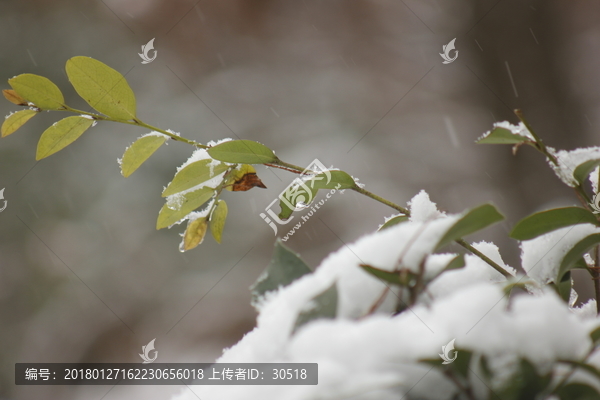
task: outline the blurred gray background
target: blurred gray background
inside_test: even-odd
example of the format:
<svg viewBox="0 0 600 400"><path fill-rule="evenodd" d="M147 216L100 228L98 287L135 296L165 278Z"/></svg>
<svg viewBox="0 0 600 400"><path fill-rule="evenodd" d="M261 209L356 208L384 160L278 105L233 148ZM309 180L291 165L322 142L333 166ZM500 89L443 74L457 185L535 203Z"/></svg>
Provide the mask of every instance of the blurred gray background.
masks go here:
<svg viewBox="0 0 600 400"><path fill-rule="evenodd" d="M10 77L26 72L44 75L60 85L70 106L88 109L69 84L63 69L67 59L79 55L92 56L125 74L138 99L138 116L144 121L201 142L235 136L266 143L285 161L306 167L314 158L357 176L369 191L402 205L424 188L441 209L454 213L490 200L507 216L505 222L468 239L495 241L510 265L519 267L519 245L505 235L518 219L541 208L577 202L572 192L559 182L540 155L525 147L515 157L508 146L476 146L473 141L499 120L517 121L511 110L520 107L548 145L566 149L599 144L598 74L600 47L600 4L585 1L499 0L466 1L260 0L197 1L193 0L1 0L0 5L0 79L4 90ZM140 362L141 347L155 337L160 362L211 362L253 327L255 318L248 289L268 263L275 238L271 229L258 215L296 177L284 171L256 167L267 188L224 195L230 210L221 246L209 236L197 249L183 254L177 251L183 224L170 230L155 231L156 216L163 203L159 193L193 149L178 142L163 147L130 178L121 177L116 159L145 130L109 122L98 124L68 148L40 162L35 161L35 146L42 131L65 114L54 112L37 116L14 134L0 141L0 184L9 205L0 216L0 395L12 399L166 399L180 387L30 387L14 385L14 362ZM331 198L287 243L314 268L330 252L376 229L394 210L348 190ZM140 47L154 37L158 56L151 64L141 65ZM456 37L457 61L442 65L442 46ZM18 108L2 98L0 112L3 116ZM590 280L581 274L579 287L584 301Z"/></svg>

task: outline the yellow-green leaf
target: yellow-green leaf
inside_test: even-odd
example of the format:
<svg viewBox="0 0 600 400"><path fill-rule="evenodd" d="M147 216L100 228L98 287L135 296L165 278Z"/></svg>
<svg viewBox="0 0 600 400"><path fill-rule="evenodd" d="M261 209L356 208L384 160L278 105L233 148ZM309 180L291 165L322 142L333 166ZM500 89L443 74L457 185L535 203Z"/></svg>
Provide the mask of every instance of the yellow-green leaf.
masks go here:
<svg viewBox="0 0 600 400"><path fill-rule="evenodd" d="M168 138L162 135L149 135L140 138L134 142L131 146L127 148L121 161L121 172L124 177L128 177L140 167L161 145L165 143Z"/></svg>
<svg viewBox="0 0 600 400"><path fill-rule="evenodd" d="M35 104L38 108L46 110L56 110L64 108L64 98L59 88L51 81L47 78L38 75L30 74L22 74L8 80L8 82L18 95L29 102Z"/></svg>
<svg viewBox="0 0 600 400"><path fill-rule="evenodd" d="M1 137L5 137L13 133L22 126L30 119L38 113L38 111L26 109L14 113L7 117L2 125L1 129Z"/></svg>
<svg viewBox="0 0 600 400"><path fill-rule="evenodd" d="M228 212L228 207L224 200L218 200L216 207L212 213L210 219L210 229L213 236L216 241L220 244L225 223Z"/></svg>
<svg viewBox="0 0 600 400"><path fill-rule="evenodd" d="M40 160L53 154L64 148L73 142L83 134L94 122L94 120L78 116L73 116L61 120L54 124L43 132L38 143L36 155L36 160Z"/></svg>
<svg viewBox="0 0 600 400"><path fill-rule="evenodd" d="M201 244L205 236L207 229L208 223L206 217L202 217L189 222L185 232L183 236L183 240L180 246L180 251L187 251L192 249Z"/></svg>
<svg viewBox="0 0 600 400"><path fill-rule="evenodd" d="M218 175L227 170L229 166L220 162L216 165L208 165L214 160L210 159L205 159L199 161L193 162L177 172L173 180L162 193L163 197L169 196L191 188L200 184Z"/></svg>
<svg viewBox="0 0 600 400"><path fill-rule="evenodd" d="M123 120L130 120L136 118L136 102L135 95L122 74L103 63L97 60L88 57L78 56L68 60L66 64L66 72L71 83L79 95L91 106L98 111L112 118Z"/></svg>
<svg viewBox="0 0 600 400"><path fill-rule="evenodd" d="M232 140L220 144L208 149L207 151L212 158L223 162L247 164L259 164L272 163L278 160L273 151L263 144L249 140Z"/></svg>
<svg viewBox="0 0 600 400"><path fill-rule="evenodd" d="M156 229L161 229L170 226L184 218L187 215L202 205L212 197L215 191L211 188L206 187L201 189L181 195L175 195L177 196L181 196L179 207L170 208L168 205L169 201L163 206L159 213Z"/></svg>

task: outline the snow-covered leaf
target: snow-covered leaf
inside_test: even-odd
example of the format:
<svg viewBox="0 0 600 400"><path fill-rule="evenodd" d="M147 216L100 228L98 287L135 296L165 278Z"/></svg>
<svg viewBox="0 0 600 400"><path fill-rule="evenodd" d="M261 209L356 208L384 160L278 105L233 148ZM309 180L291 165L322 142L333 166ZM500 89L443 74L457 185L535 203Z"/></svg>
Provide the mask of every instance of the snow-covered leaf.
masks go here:
<svg viewBox="0 0 600 400"><path fill-rule="evenodd" d="M216 163L212 160L208 159L204 159L189 164L177 172L173 180L162 193L162 197L166 197L181 192L194 187L226 171L230 167L226 164L222 163Z"/></svg>
<svg viewBox="0 0 600 400"><path fill-rule="evenodd" d="M298 316L294 325L294 332L298 330L299 328L312 321L319 319L334 319L337 314L338 293L335 281L330 287L323 292L312 299L307 306Z"/></svg>
<svg viewBox="0 0 600 400"><path fill-rule="evenodd" d="M57 152L72 143L84 133L95 121L91 119L78 116L72 116L61 120L51 126L43 132L38 143L36 154L36 160L40 160L49 156Z"/></svg>
<svg viewBox="0 0 600 400"><path fill-rule="evenodd" d="M66 64L66 72L69 80L79 95L92 107L98 111L112 118L122 120L133 120L136 116L136 100L133 92L123 75L114 69L99 61L89 57L77 56L68 60Z"/></svg>
<svg viewBox="0 0 600 400"><path fill-rule="evenodd" d="M498 212L494 206L490 204L484 204L484 205L474 208L466 212L445 234L437 244L436 249L439 249L453 241L485 228L504 219L504 216Z"/></svg>
<svg viewBox="0 0 600 400"><path fill-rule="evenodd" d="M497 127L492 130L476 141L477 144L514 144L523 143L529 141L527 137L512 133L510 130L503 128Z"/></svg>
<svg viewBox="0 0 600 400"><path fill-rule="evenodd" d="M164 204L159 213L157 221L156 229L161 229L172 225L183 219L187 215L208 201L213 196L215 192L213 188L205 187L198 190L186 193L179 198L179 204L173 207L174 208L169 207L169 200Z"/></svg>
<svg viewBox="0 0 600 400"><path fill-rule="evenodd" d="M518 240L529 240L557 229L578 224L589 223L598 225L597 218L589 211L580 207L568 207L549 210L533 214L521 220L513 229L509 236Z"/></svg>
<svg viewBox="0 0 600 400"><path fill-rule="evenodd" d="M164 135L149 134L142 137L137 140L129 147L126 150L121 161L121 172L124 177L128 177L134 172L159 148L165 143L168 137Z"/></svg>
<svg viewBox="0 0 600 400"><path fill-rule="evenodd" d="M223 200L219 200L216 204L215 208L210 217L210 229L213 236L217 243L221 243L222 234L225 224L226 219L228 212L228 208L226 202Z"/></svg>
<svg viewBox="0 0 600 400"><path fill-rule="evenodd" d="M13 133L26 123L29 120L38 113L38 111L27 109L25 110L17 111L6 118L2 125L1 130L1 137L5 137Z"/></svg>
<svg viewBox="0 0 600 400"><path fill-rule="evenodd" d="M312 273L310 269L300 257L300 256L291 250L282 243L280 239L277 239L272 258L268 266L251 288L253 303L255 303L268 292L273 291L288 285L297 279L307 274Z"/></svg>
<svg viewBox="0 0 600 400"><path fill-rule="evenodd" d="M249 140L235 140L222 143L208 149L208 153L213 159L230 163L255 164L259 164L272 163L278 160L273 151L263 144Z"/></svg>
<svg viewBox="0 0 600 400"><path fill-rule="evenodd" d="M7 81L10 85L19 96L27 101L32 103L37 107L44 110L58 110L64 108L64 98L62 93L58 87L51 81L47 78L38 75L30 74L21 74Z"/></svg>

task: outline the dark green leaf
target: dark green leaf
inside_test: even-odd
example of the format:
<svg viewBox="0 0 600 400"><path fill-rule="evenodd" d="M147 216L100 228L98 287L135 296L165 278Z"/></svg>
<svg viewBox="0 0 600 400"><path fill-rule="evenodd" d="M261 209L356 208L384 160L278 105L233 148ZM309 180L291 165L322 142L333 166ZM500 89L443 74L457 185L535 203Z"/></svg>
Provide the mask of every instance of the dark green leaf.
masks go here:
<svg viewBox="0 0 600 400"><path fill-rule="evenodd" d="M77 116L73 116L62 119L51 126L43 132L38 143L36 154L36 160L40 160L49 156L57 152L72 143L84 133L94 122L92 119Z"/></svg>
<svg viewBox="0 0 600 400"><path fill-rule="evenodd" d="M386 229L390 227L409 220L409 217L404 215L399 215L390 219L381 226L378 230L379 231Z"/></svg>
<svg viewBox="0 0 600 400"><path fill-rule="evenodd" d="M306 208L312 203L318 191L318 188L312 188L304 182L303 183L291 185L283 192L279 195L281 211L279 215L280 219L284 220L288 219L293 212L296 211Z"/></svg>
<svg viewBox="0 0 600 400"><path fill-rule="evenodd" d="M176 173L175 177L162 194L163 197L169 196L191 188L200 184L226 171L230 167L226 164L220 162L216 165L208 165L214 161L210 159L205 159L191 163Z"/></svg>
<svg viewBox="0 0 600 400"><path fill-rule="evenodd" d="M312 321L319 319L334 319L337 314L338 295L336 283L334 282L330 287L320 294L316 296L306 305L308 308L299 314L295 323L293 330L295 332L304 325Z"/></svg>
<svg viewBox="0 0 600 400"><path fill-rule="evenodd" d="M276 290L281 287L286 286L304 275L311 273L310 269L301 258L282 243L280 239L277 239L273 255L269 265L254 284L251 288L253 300L253 303L256 303L258 299L268 292Z"/></svg>
<svg viewBox="0 0 600 400"><path fill-rule="evenodd" d="M456 349L457 352L455 361L449 364L451 370L455 371L458 375L467 380L469 368L473 353L466 350Z"/></svg>
<svg viewBox="0 0 600 400"><path fill-rule="evenodd" d="M579 383L569 383L558 390L556 393L561 400L596 400L600 399L600 393L593 387L585 384Z"/></svg>
<svg viewBox="0 0 600 400"><path fill-rule="evenodd" d="M573 176L578 183L582 185L591 172L600 164L600 159L593 160L589 160L577 166L573 172Z"/></svg>
<svg viewBox="0 0 600 400"><path fill-rule="evenodd" d="M503 215L499 213L493 205L489 204L484 204L484 205L474 208L466 212L464 216L451 227L437 244L436 249L439 249L453 241L485 228L504 219Z"/></svg>
<svg viewBox="0 0 600 400"><path fill-rule="evenodd" d="M466 265L465 262L464 254L459 254L451 260L448 264L442 271L443 272L462 268Z"/></svg>
<svg viewBox="0 0 600 400"><path fill-rule="evenodd" d="M528 138L520 135L514 134L509 130L503 128L495 127L489 134L475 142L478 144L515 144L522 143L530 141Z"/></svg>
<svg viewBox="0 0 600 400"><path fill-rule="evenodd" d="M407 269L403 269L397 272L392 272L376 268L366 264L360 264L361 268L372 275L382 280L390 283L396 285L413 288L412 287L416 284L418 275L413 272Z"/></svg>
<svg viewBox="0 0 600 400"><path fill-rule="evenodd" d="M571 275L570 271L563 275L563 276L558 284L555 284L556 289L561 299L567 303L568 303L570 299L570 295L572 286Z"/></svg>
<svg viewBox="0 0 600 400"><path fill-rule="evenodd" d="M335 170L331 170L319 174L314 177L305 183L312 188L321 189L336 189L340 190L352 188L356 187L356 183L350 175L343 171Z"/></svg>
<svg viewBox="0 0 600 400"><path fill-rule="evenodd" d="M515 226L509 236L518 240L529 240L552 231L565 227L578 224L589 223L599 225L596 217L589 211L583 208L577 207L568 207L564 208L553 209L533 214L523 219Z"/></svg>
<svg viewBox="0 0 600 400"><path fill-rule="evenodd" d="M92 107L98 111L112 118L122 120L133 120L136 116L136 101L135 96L124 76L114 69L99 61L89 57L77 56L68 60L66 64L66 72L69 80L79 95Z"/></svg>
<svg viewBox="0 0 600 400"><path fill-rule="evenodd" d="M159 213L156 229L160 229L168 227L181 220L187 215L207 202L214 194L216 190L207 187L181 195L182 197L180 207L175 210L167 206L168 202L164 204Z"/></svg>
<svg viewBox="0 0 600 400"><path fill-rule="evenodd" d="M18 95L29 102L33 103L37 107L44 110L58 110L64 108L64 98L59 88L53 82L46 78L38 75L30 74L21 74L7 81Z"/></svg>
<svg viewBox="0 0 600 400"><path fill-rule="evenodd" d="M584 254L588 252L591 248L600 243L600 234L592 234L583 239L573 246L570 251L566 254L561 263L558 274L556 278L555 282L560 282L565 274L576 266L578 261L581 259Z"/></svg>
<svg viewBox="0 0 600 400"><path fill-rule="evenodd" d="M590 336L593 342L596 343L600 341L600 327L598 327L590 333Z"/></svg>
<svg viewBox="0 0 600 400"><path fill-rule="evenodd" d="M535 367L527 359L521 359L518 370L506 384L504 388L503 388L495 393L503 400L533 400L547 388L551 381L551 374L540 376Z"/></svg>
<svg viewBox="0 0 600 400"><path fill-rule="evenodd" d="M208 149L207 151L212 158L223 162L247 164L260 164L273 163L278 160L273 151L263 144L249 140L232 140L217 145Z"/></svg>

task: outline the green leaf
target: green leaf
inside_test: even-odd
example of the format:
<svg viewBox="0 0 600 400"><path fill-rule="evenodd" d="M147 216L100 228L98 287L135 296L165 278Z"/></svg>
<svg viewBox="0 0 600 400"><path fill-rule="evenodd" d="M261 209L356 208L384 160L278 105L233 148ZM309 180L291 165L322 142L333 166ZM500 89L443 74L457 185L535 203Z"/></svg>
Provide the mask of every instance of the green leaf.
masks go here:
<svg viewBox="0 0 600 400"><path fill-rule="evenodd" d="M600 243L600 234L593 234L586 237L573 246L569 251L564 257L561 263L557 277L556 276L555 282L561 282L564 275L573 268L584 254L588 252L591 248Z"/></svg>
<svg viewBox="0 0 600 400"><path fill-rule="evenodd" d="M510 130L503 128L496 127L489 134L481 138L476 141L477 144L517 144L532 141L526 137L517 134L513 134Z"/></svg>
<svg viewBox="0 0 600 400"><path fill-rule="evenodd" d="M568 207L564 208L553 209L533 214L518 222L510 234L511 237L518 240L529 240L547 233L561 228L578 224L590 223L598 226L598 221L592 212L580 207Z"/></svg>
<svg viewBox="0 0 600 400"><path fill-rule="evenodd" d="M174 179L162 193L163 197L169 196L191 188L200 184L220 174L229 168L228 164L220 163L216 165L208 165L214 160L208 159L201 160L191 163L176 173Z"/></svg>
<svg viewBox="0 0 600 400"><path fill-rule="evenodd" d="M300 207L300 203L304 204L303 208L308 208L313 201L318 192L318 188L313 188L305 182L298 185L296 184L288 186L284 192L279 195L281 211L279 215L279 219L285 220L289 218L293 211Z"/></svg>
<svg viewBox="0 0 600 400"><path fill-rule="evenodd" d="M556 393L561 400L596 400L600 399L600 393L593 387L585 384L579 383L570 383L558 389Z"/></svg>
<svg viewBox="0 0 600 400"><path fill-rule="evenodd" d="M600 159L593 160L589 160L577 166L573 172L573 176L580 185L583 184L589 175L600 163Z"/></svg>
<svg viewBox="0 0 600 400"><path fill-rule="evenodd" d="M136 116L136 102L135 95L122 74L103 63L97 60L88 57L78 56L68 60L66 64L66 73L71 83L79 95L92 107L98 111L112 118L122 120L133 120Z"/></svg>
<svg viewBox="0 0 600 400"><path fill-rule="evenodd" d="M277 161L278 159L271 149L260 143L249 140L234 140L225 142L210 148L207 151L212 158L223 162L247 164L258 164L273 163Z"/></svg>
<svg viewBox="0 0 600 400"><path fill-rule="evenodd" d="M216 207L213 211L210 218L210 229L213 236L217 243L221 243L222 234L225 224L226 218L228 213L228 209L227 205L224 200L219 200L216 205Z"/></svg>
<svg viewBox="0 0 600 400"><path fill-rule="evenodd" d="M25 109L14 113L7 117L2 125L1 130L1 137L5 137L13 133L26 123L29 120L39 112L37 110Z"/></svg>
<svg viewBox="0 0 600 400"><path fill-rule="evenodd" d="M504 219L504 216L498 212L494 206L490 204L484 204L484 205L474 208L466 212L464 216L451 227L437 244L436 249L439 249L453 241L485 228Z"/></svg>
<svg viewBox="0 0 600 400"><path fill-rule="evenodd" d="M30 74L21 74L7 81L18 95L29 102L33 103L37 107L44 110L55 110L64 109L64 98L59 88L51 81L47 78L38 75Z"/></svg>
<svg viewBox="0 0 600 400"><path fill-rule="evenodd" d="M332 170L321 173L315 176L306 183L315 189L336 189L340 190L353 188L357 186L354 180L350 175L343 171L336 170Z"/></svg>
<svg viewBox="0 0 600 400"><path fill-rule="evenodd" d="M337 314L337 309L338 295L336 283L334 282L330 287L320 294L314 297L307 305L309 308L301 312L298 316L294 326L293 332L295 332L304 325L312 321L319 319L334 319Z"/></svg>
<svg viewBox="0 0 600 400"><path fill-rule="evenodd" d="M600 378L600 370L598 370L595 366L588 364L584 362L571 360L559 360L559 362L563 363L568 364L581 369L589 373L590 374L594 375L595 378Z"/></svg>
<svg viewBox="0 0 600 400"><path fill-rule="evenodd" d="M165 228L174 224L182 219L187 215L205 203L214 195L215 191L214 189L205 187L201 189L181 195L182 197L180 208L175 210L168 207L168 202L162 207L159 213L156 229L160 229Z"/></svg>
<svg viewBox="0 0 600 400"><path fill-rule="evenodd" d="M469 368L473 353L471 351L456 349L457 352L455 361L448 366L460 376L465 379L467 379L468 375Z"/></svg>
<svg viewBox="0 0 600 400"><path fill-rule="evenodd" d="M600 341L600 327L599 327L595 329L590 333L590 338L591 338L594 344L595 344Z"/></svg>
<svg viewBox="0 0 600 400"><path fill-rule="evenodd" d="M78 116L72 116L61 120L54 124L43 132L38 143L36 155L36 160L40 160L49 156L57 152L72 143L84 133L94 122L94 120Z"/></svg>
<svg viewBox="0 0 600 400"><path fill-rule="evenodd" d="M397 272L393 272L380 269L374 267L366 264L360 264L359 266L364 270L370 274L388 283L404 287L413 287L417 280L417 276L418 275L407 269L402 270Z"/></svg>
<svg viewBox="0 0 600 400"><path fill-rule="evenodd" d="M502 390L496 391L497 396L503 400L530 400L535 399L547 388L551 381L551 373L541 376L538 373L534 365L527 360L523 358L520 361L519 369L506 384Z"/></svg>
<svg viewBox="0 0 600 400"><path fill-rule="evenodd" d="M162 135L148 135L138 139L129 147L126 150L121 161L121 172L124 177L128 177L140 167L161 145L165 143L168 138Z"/></svg>
<svg viewBox="0 0 600 400"><path fill-rule="evenodd" d="M465 261L464 254L459 254L451 260L448 264L442 271L443 272L462 268L466 265Z"/></svg>
<svg viewBox="0 0 600 400"><path fill-rule="evenodd" d="M558 284L554 284L555 287L561 299L567 303L569 302L572 285L571 275L570 271L565 273Z"/></svg>
<svg viewBox="0 0 600 400"><path fill-rule="evenodd" d="M409 220L409 217L405 215L399 215L390 219L381 226L378 230L379 231L386 229L390 227Z"/></svg>
<svg viewBox="0 0 600 400"><path fill-rule="evenodd" d="M288 285L299 278L307 274L312 273L310 269L300 257L299 255L295 253L283 244L280 239L277 239L273 255L269 265L254 284L251 288L253 301L254 304L266 293Z"/></svg>
<svg viewBox="0 0 600 400"><path fill-rule="evenodd" d="M183 240L180 246L180 251L187 251L192 249L196 247L203 242L207 229L208 223L206 217L201 217L189 222L185 232L183 236Z"/></svg>

